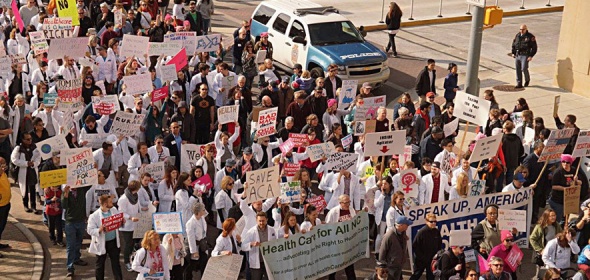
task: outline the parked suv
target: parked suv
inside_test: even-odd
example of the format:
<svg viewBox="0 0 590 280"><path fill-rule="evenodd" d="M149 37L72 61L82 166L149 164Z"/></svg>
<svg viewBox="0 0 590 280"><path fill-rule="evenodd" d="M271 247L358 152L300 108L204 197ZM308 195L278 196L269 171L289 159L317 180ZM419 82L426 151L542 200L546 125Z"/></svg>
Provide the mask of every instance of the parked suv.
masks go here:
<svg viewBox="0 0 590 280"><path fill-rule="evenodd" d="M369 82L375 87L382 85L389 78L390 70L386 63L387 57L385 53L364 39L360 31L346 18L339 14L338 10L332 7L323 7L318 4L305 0L271 0L260 3L252 15L251 26L251 36L258 42L261 33L268 32L270 41L273 45L273 59L280 68L291 70L296 63L302 64L303 68L309 70L313 77L323 77L328 66L332 63L339 65L338 76L345 80L358 80L359 84Z"/></svg>

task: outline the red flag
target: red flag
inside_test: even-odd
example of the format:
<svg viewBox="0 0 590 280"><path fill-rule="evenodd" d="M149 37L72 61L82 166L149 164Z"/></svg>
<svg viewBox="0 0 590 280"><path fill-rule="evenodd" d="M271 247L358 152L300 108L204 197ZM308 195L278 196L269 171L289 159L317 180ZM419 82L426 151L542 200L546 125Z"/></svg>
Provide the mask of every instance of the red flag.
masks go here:
<svg viewBox="0 0 590 280"><path fill-rule="evenodd" d="M188 62L186 51L185 48L183 48L166 64L169 65L173 64L176 66L176 70L177 72L189 63Z"/></svg>

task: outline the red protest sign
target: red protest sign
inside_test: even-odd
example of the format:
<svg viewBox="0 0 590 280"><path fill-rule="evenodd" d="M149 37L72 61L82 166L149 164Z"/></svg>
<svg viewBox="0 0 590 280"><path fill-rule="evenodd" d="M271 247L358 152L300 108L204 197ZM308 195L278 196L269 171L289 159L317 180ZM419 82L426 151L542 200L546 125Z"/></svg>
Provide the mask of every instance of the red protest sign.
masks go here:
<svg viewBox="0 0 590 280"><path fill-rule="evenodd" d="M154 102L165 99L168 95L169 89L168 85L158 89L153 90L152 93L151 97L151 101Z"/></svg>
<svg viewBox="0 0 590 280"><path fill-rule="evenodd" d="M321 213L321 212L327 205L323 195L319 195L311 198L307 198L306 201L311 205L315 206L317 209L317 211Z"/></svg>
<svg viewBox="0 0 590 280"><path fill-rule="evenodd" d="M285 173L287 177L294 177L296 173L300 168L300 165L295 163L285 163L283 166Z"/></svg>
<svg viewBox="0 0 590 280"><path fill-rule="evenodd" d="M248 162L247 162L243 165L242 166L242 174L246 174L245 173L252 170L252 167L250 163Z"/></svg>
<svg viewBox="0 0 590 280"><path fill-rule="evenodd" d="M199 185L203 187L201 188L205 188L201 191L209 190L213 187L211 179L208 174L205 174L205 175L198 179L192 182L193 187L196 187L194 186Z"/></svg>
<svg viewBox="0 0 590 280"><path fill-rule="evenodd" d="M102 220L102 224L105 232L107 232L115 230L121 227L122 224L124 219L123 214L124 213L119 213L103 219Z"/></svg>
<svg viewBox="0 0 590 280"><path fill-rule="evenodd" d="M183 48L166 64L168 65L172 65L173 63L176 67L176 70L177 72L181 70L182 68L188 64L188 61L186 52L185 48Z"/></svg>
<svg viewBox="0 0 590 280"><path fill-rule="evenodd" d="M307 134L289 133L289 140L291 140L294 144L295 146L293 147L304 147L308 145L309 141L308 135Z"/></svg>

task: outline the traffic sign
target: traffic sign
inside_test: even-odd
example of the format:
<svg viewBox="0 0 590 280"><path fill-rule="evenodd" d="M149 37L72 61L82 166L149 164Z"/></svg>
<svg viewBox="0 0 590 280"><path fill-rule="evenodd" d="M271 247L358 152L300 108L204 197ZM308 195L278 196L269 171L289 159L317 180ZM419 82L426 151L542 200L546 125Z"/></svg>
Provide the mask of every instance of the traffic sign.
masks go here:
<svg viewBox="0 0 590 280"><path fill-rule="evenodd" d="M367 133L365 137L364 156L381 156L399 154L403 154L406 140L406 131L404 130L402 131L383 132L377 133Z"/></svg>
<svg viewBox="0 0 590 280"><path fill-rule="evenodd" d="M486 4L486 0L466 0L466 3L472 5L480 7L485 8Z"/></svg>

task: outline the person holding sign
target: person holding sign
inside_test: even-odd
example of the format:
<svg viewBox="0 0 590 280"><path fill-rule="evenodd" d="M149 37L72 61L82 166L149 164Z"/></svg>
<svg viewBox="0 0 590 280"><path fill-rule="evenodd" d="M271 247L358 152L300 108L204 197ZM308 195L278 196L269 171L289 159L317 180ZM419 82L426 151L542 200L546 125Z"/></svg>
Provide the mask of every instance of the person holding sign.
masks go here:
<svg viewBox="0 0 590 280"><path fill-rule="evenodd" d="M123 280L119 258L120 250L119 229L117 228L109 232L105 227L104 222L109 217L117 215L119 212L113 205L112 197L106 194L104 194L99 197L100 208L93 212L88 219L87 232L91 237L91 241L88 252L97 255L96 268L95 273L96 279L104 279L105 262L108 254L110 261L113 275L116 280ZM124 217L122 223L126 223Z"/></svg>
<svg viewBox="0 0 590 280"><path fill-rule="evenodd" d="M235 156L232 148L234 143L237 139L240 134L240 127L239 122L235 122L236 127L236 131L230 136L228 132L222 132L222 124L218 124L218 129L215 135L214 140L216 151L216 157L215 159L218 164L217 168L220 169L226 165L224 163L229 159L235 160L237 156Z"/></svg>
<svg viewBox="0 0 590 280"><path fill-rule="evenodd" d="M171 280L180 280L184 279L183 274L185 271L185 257L187 254L185 247L185 242L183 234L171 233L166 233L163 238L163 246L166 248L168 261L172 267L171 272Z"/></svg>
<svg viewBox="0 0 590 280"><path fill-rule="evenodd" d="M142 248L137 251L132 266L133 270L139 273L136 278L136 280L153 279L170 279L170 265L167 257L167 252L165 247L161 245L159 235L153 230L151 230L146 232L141 243Z"/></svg>
<svg viewBox="0 0 590 280"><path fill-rule="evenodd" d="M247 230L242 241L242 251L249 252L248 263L251 274L251 280L257 280L268 279L267 271L263 259L259 254L262 254L261 249L261 244L273 240L277 239L277 235L275 229L267 225L267 216L265 212L259 212L256 216L256 221L257 225Z"/></svg>
<svg viewBox="0 0 590 280"><path fill-rule="evenodd" d="M516 250L520 251L517 246L514 245L514 237L510 231L506 230L501 230L501 241L503 242L495 246L489 254L488 259L490 260L495 257L498 257L504 260L504 272L507 272L511 274L511 280L517 280L516 270L512 268L508 264L508 256L512 253L510 252ZM517 266L520 266L521 259L516 261Z"/></svg>
<svg viewBox="0 0 590 280"><path fill-rule="evenodd" d="M581 186L580 194L586 194L588 190L588 181L585 177L584 172L578 173L579 177L575 177L576 171L572 166L574 159L570 154L564 154L561 155L561 163L558 169L554 173L551 182L552 187L551 196L549 200L549 206L557 213L557 221L560 222L564 219L564 190L569 187L576 186Z"/></svg>
<svg viewBox="0 0 590 280"><path fill-rule="evenodd" d="M126 220L126 222L119 230L124 242L123 253L123 261L128 272L132 270L130 262L130 257L134 244L141 241L133 238L134 232L136 226L135 222L139 221L138 217L141 210L138 193L141 186L140 185L139 181L131 181L120 198L118 204L118 208L119 212L123 213Z"/></svg>
<svg viewBox="0 0 590 280"><path fill-rule="evenodd" d="M238 189L242 188L240 180L235 181L232 177L228 176L224 176L220 181L221 190L215 195L215 206L217 210L218 214L218 222L219 227L229 215L229 209L236 205L236 195Z"/></svg>

